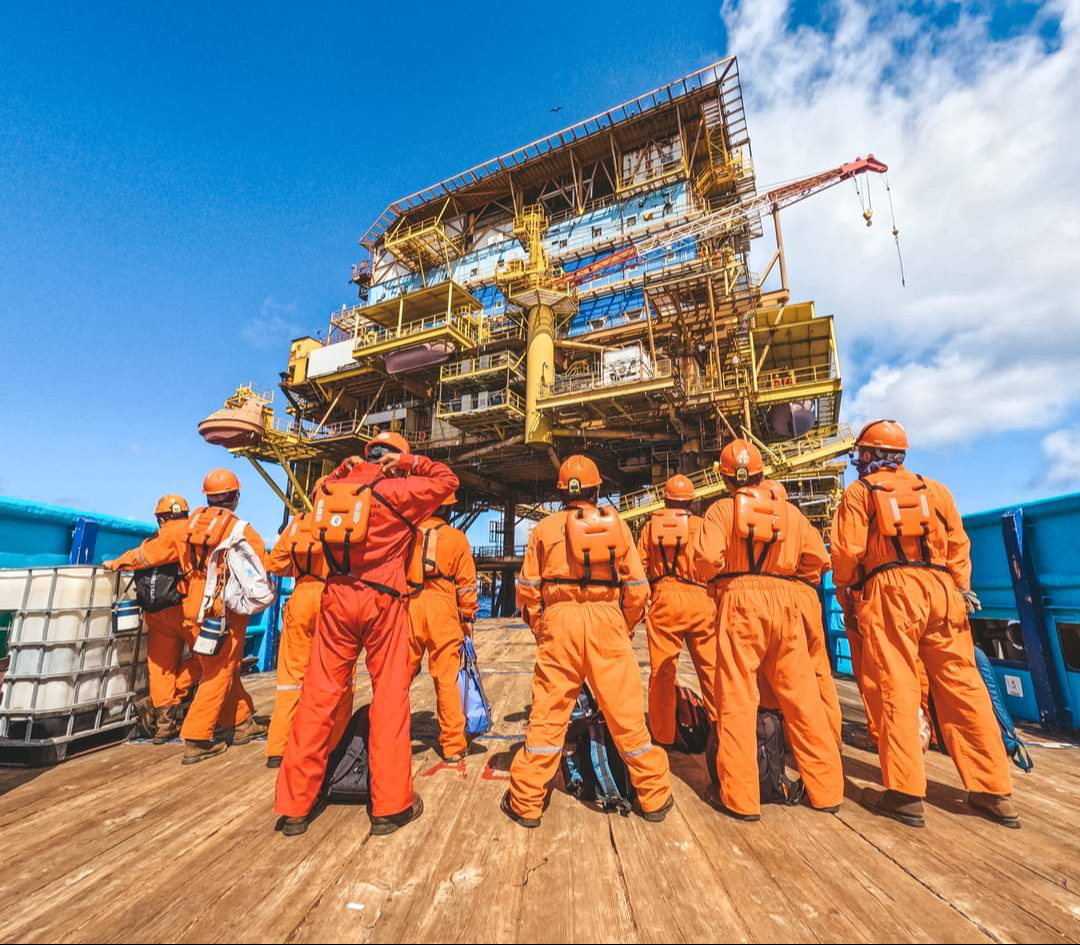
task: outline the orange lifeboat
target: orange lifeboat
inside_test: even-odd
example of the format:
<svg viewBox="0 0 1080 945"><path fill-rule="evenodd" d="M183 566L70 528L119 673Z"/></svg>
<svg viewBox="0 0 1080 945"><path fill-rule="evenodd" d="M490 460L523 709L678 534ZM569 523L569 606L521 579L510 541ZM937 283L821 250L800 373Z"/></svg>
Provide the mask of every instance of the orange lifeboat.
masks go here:
<svg viewBox="0 0 1080 945"><path fill-rule="evenodd" d="M225 407L214 412L198 424L198 433L210 444L223 446L230 449L258 444L262 439L264 430L261 404L254 400L248 400L239 407Z"/></svg>

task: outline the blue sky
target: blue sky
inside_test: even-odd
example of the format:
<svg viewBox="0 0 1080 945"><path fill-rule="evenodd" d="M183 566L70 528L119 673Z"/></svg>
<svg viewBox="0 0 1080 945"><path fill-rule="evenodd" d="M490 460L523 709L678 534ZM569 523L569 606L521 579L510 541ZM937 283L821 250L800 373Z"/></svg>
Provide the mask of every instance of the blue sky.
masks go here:
<svg viewBox="0 0 1080 945"><path fill-rule="evenodd" d="M595 31L579 3L545 3L542 25L527 5L468 6L336 4L304 17L288 4L2 4L0 11L0 338L7 355L0 397L7 434L0 493L144 519L159 493L178 490L195 499L203 472L228 458L199 440L194 425L243 380L271 387L286 364L289 337L325 328L328 311L353 298L348 266L359 257L356 239L389 200L701 66L723 54L747 24L739 7L680 3L678 16L657 17L655 4L629 2ZM1052 422L913 452L921 468L952 483L965 510L1046 493L1040 474L1041 443ZM1028 35L1039 37L1047 56L1064 43L1055 17L1026 2L987 18L981 41L992 45ZM848 312L860 303L822 280L795 223L789 243L795 295L815 295L820 309L837 313L842 346ZM831 37L845 28L840 8L798 4L773 18L787 37ZM859 357L845 361L851 381L866 381L881 364L907 363L874 332L858 329L849 338ZM777 91L743 64L750 131L777 118ZM279 522L275 499L244 465L244 512L268 535ZM973 9L937 4L904 13L948 30ZM762 180L791 176L777 164L775 174L755 136ZM823 235L862 225L846 216ZM893 165L897 186L905 182L904 168Z"/></svg>

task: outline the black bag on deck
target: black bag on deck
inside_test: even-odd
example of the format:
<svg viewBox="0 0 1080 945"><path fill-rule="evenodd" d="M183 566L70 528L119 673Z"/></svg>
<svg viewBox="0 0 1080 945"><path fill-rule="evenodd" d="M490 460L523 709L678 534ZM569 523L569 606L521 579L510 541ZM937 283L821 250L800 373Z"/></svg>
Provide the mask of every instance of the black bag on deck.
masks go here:
<svg viewBox="0 0 1080 945"><path fill-rule="evenodd" d="M358 709L351 718L338 744L329 755L322 791L324 798L330 801L353 802L366 802L369 798L369 775L368 758L369 716L370 706L366 705Z"/></svg>
<svg viewBox="0 0 1080 945"><path fill-rule="evenodd" d="M801 803L805 786L801 779L792 780L787 776L784 763L785 747L783 732L783 719L781 713L775 710L759 708L757 719L757 749L761 803L777 803L792 806ZM714 783L718 782L716 765L718 749L716 727L712 726L709 732L706 756L710 776Z"/></svg>
<svg viewBox="0 0 1080 945"><path fill-rule="evenodd" d="M625 816L632 811L631 801L636 796L625 765L616 747L603 717L587 685L583 684L573 711L564 746L561 765L566 791L584 801L594 803L605 811L616 810Z"/></svg>
<svg viewBox="0 0 1080 945"><path fill-rule="evenodd" d="M700 754L706 750L711 724L706 708L700 696L690 687L676 686L675 714L676 718L676 734L674 748L682 753L691 754Z"/></svg>
<svg viewBox="0 0 1080 945"><path fill-rule="evenodd" d="M147 613L154 613L180 604L184 598L179 591L178 585L182 574L179 564L175 563L134 571L134 582L136 598L143 611Z"/></svg>

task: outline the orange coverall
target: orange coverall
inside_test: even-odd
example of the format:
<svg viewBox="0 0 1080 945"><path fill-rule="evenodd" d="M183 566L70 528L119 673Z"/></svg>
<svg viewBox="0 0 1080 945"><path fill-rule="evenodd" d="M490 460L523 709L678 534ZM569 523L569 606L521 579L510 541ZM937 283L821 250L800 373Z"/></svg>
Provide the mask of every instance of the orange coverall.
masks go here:
<svg viewBox="0 0 1080 945"><path fill-rule="evenodd" d="M458 486L458 479L446 465L416 454L401 454L397 476L383 479L373 488L381 500L372 502L364 545L352 548L351 573L327 578L304 684L276 785L275 812L290 817L307 816L316 801L325 772L337 708L352 681L360 652L363 648L372 686L369 746L371 810L374 816L389 816L410 809L414 799L412 779L408 606L405 566L411 550L415 530ZM329 475L328 481L372 482L381 475L380 467L363 461L347 472L343 465Z"/></svg>
<svg viewBox="0 0 1080 945"><path fill-rule="evenodd" d="M805 597L795 576L824 568L828 560L821 537L797 507L787 502L787 534L768 549L760 573L752 574L745 540L736 534L733 498L721 498L708 509L694 549L703 575L718 578L717 688L718 736L717 772L722 800L731 811L750 815L760 813L756 726L759 703L758 673L769 683L784 718L786 731L812 805L821 808L839 804L843 798L844 782L839 748L822 702L809 649L804 615Z"/></svg>
<svg viewBox="0 0 1080 945"><path fill-rule="evenodd" d="M249 616L230 613L225 616L228 633L214 656L194 655L199 686L184 719L180 734L184 740L209 741L213 739L215 728L232 729L254 713L254 704L239 678ZM193 642L198 633L197 622L207 576L206 561L201 548L196 555L188 541L188 530L196 517L216 510L204 507L193 511L183 531L169 532L170 541L164 542L152 539L140 549L148 567L177 562L186 570L188 588L183 604L185 631ZM255 529L247 523L243 537L266 562L265 544ZM221 614L221 603L219 598L212 613ZM231 531L231 524L223 531L223 538ZM208 551L217 546L210 544Z"/></svg>
<svg viewBox="0 0 1080 945"><path fill-rule="evenodd" d="M296 540L287 527L270 553L268 571L278 576L293 576L295 584L285 605L282 618L282 632L277 656L275 701L266 742L266 756L283 756L299 700L309 659L327 571L326 564L320 549L308 558L306 551L310 538L303 535L304 551L294 554L292 547ZM353 702L353 689L351 685L343 695L335 713L331 739L331 750L337 744L351 717Z"/></svg>
<svg viewBox="0 0 1080 945"><path fill-rule="evenodd" d="M684 644L689 648L709 718L715 721L716 604L705 581L701 577L691 552L702 523L701 516L688 515L689 540L675 561L671 561L673 549L665 548L663 559L659 547L652 539L652 522L647 523L640 534L637 549L650 583L651 599L646 619L646 626L650 660L650 674L648 690L648 721L654 740L669 747L676 738L675 693L678 658Z"/></svg>
<svg viewBox="0 0 1080 945"><path fill-rule="evenodd" d="M887 477L913 477L902 467L895 473L881 471L849 485L832 522L831 541L834 579L838 589L851 596L862 641L861 684L869 714L877 716L879 755L885 787L921 798L927 793L918 712L922 695L918 662L925 664L945 744L967 790L1001 795L1011 793L1012 783L1007 757L986 688L976 666L965 602L958 591L971 587L970 543L950 491L936 480L924 479L934 506L927 543L933 568L911 563L870 574L875 568L898 562L897 550L878 525L870 485L889 481ZM923 559L918 538L899 538L904 554L914 563Z"/></svg>
<svg viewBox="0 0 1080 945"><path fill-rule="evenodd" d="M460 650L464 635L462 622L473 622L478 609L475 563L468 540L464 533L436 517L431 517L422 522L421 529L437 529L435 543L436 575L425 573L423 588L409 603L410 634L410 675L414 676L419 672L424 652L428 652L428 666L435 685L441 750L444 757L452 757L466 751L465 722L457 680L460 664ZM420 553L423 541L417 536L416 553Z"/></svg>
<svg viewBox="0 0 1080 945"><path fill-rule="evenodd" d="M190 650L195 638L192 627L185 623L183 605L177 605L152 613L143 613L147 632L147 659L149 694L154 709L178 705L187 695L198 678L198 662L192 657L182 658L185 643ZM146 555L155 556L172 549L187 528L188 519L170 519L160 525L157 535L144 541L141 545L122 554L112 562L113 570L134 571L150 567Z"/></svg>
<svg viewBox="0 0 1080 945"><path fill-rule="evenodd" d="M538 641L532 688L532 705L523 748L514 757L510 772L510 804L519 817L540 818L547 786L558 770L569 720L583 681L588 681L627 769L643 811L655 811L667 803L671 790L667 753L652 744L645 722L640 673L630 642L633 628L642 617L648 597L648 583L627 525L621 522L627 551L618 566L621 587L553 583L551 579L579 577L568 559L565 530L569 510L591 505L583 500L574 500L564 509L547 516L532 530L516 586L517 603Z"/></svg>

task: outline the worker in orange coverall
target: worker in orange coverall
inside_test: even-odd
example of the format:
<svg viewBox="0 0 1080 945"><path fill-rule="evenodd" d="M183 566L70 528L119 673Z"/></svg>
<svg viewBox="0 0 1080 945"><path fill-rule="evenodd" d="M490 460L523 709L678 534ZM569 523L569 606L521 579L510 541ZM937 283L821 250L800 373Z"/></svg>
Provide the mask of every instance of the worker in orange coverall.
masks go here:
<svg viewBox="0 0 1080 945"><path fill-rule="evenodd" d="M436 513L422 521L413 554L419 557L413 573L423 573L423 586L409 604L410 627L410 674L414 676L419 672L424 653L428 652L428 667L435 684L440 748L446 763L456 763L466 757L468 746L465 730L466 723L457 679L461 661L460 651L464 636L471 636L478 607L476 566L467 536ZM446 515L457 499L453 493L444 502L441 511Z"/></svg>
<svg viewBox="0 0 1080 945"><path fill-rule="evenodd" d="M951 493L940 483L912 473L903 467L909 439L897 421L877 420L866 425L857 438L855 463L861 477L847 488L835 515L831 535L833 572L839 596L853 605L863 644L861 671L880 696L879 753L885 791L865 790L864 802L874 810L911 826L922 827L926 778L919 727L921 693L918 660L925 665L944 741L969 793L969 806L993 821L1011 827L1019 827L1007 757L987 690L976 667L968 615L980 606L971 588L970 544Z"/></svg>
<svg viewBox="0 0 1080 945"><path fill-rule="evenodd" d="M758 671L771 686L784 717L785 727L812 807L834 814L843 798L844 781L839 748L822 703L808 646L799 576L826 568L827 557L821 537L799 510L765 480L762 456L753 443L736 439L723 448L719 468L731 495L715 502L707 512L694 549L703 576L716 580L719 599L717 630L717 772L720 785L710 784L704 799L714 807L743 821L761 818L756 728L759 700Z"/></svg>
<svg viewBox="0 0 1080 945"><path fill-rule="evenodd" d="M182 764L193 764L224 752L228 746L245 744L266 733L267 727L253 718L254 706L239 677L249 616L228 612L225 616L226 634L214 655L195 655L199 685L179 732L186 744ZM207 580L207 568L211 552L230 535L238 519L235 512L240 496L240 482L228 469L214 469L204 478L203 489L208 504L192 512L184 530L164 542L152 540L139 549L147 567L178 562L185 571L188 588L183 604L186 632L193 641L199 633L198 620ZM253 527L247 523L242 534L254 551L265 560L265 544ZM220 594L208 614L219 617L223 614ZM215 740L215 732L219 727L226 734L223 740Z"/></svg>
<svg viewBox="0 0 1080 945"><path fill-rule="evenodd" d="M702 525L702 517L689 513L694 497L693 483L684 475L673 475L664 485L664 509L654 513L641 531L637 547L649 581L652 595L646 620L650 662L648 694L648 722L655 742L671 748L676 738L676 708L675 695L678 659L684 644L688 647L696 671L709 718L715 722L716 604L691 555L693 544Z"/></svg>
<svg viewBox="0 0 1080 945"><path fill-rule="evenodd" d="M547 786L558 769L570 716L583 681L588 681L635 788L642 818L661 822L673 805L667 753L651 742L643 714L640 672L631 645L632 631L643 615L648 596L648 583L630 533L613 508L598 509L601 474L589 458L575 454L560 467L557 486L566 496L564 508L546 517L532 530L516 587L518 606L537 639L531 710L524 745L515 756L510 769L510 787L502 799L501 810L522 827L539 827Z"/></svg>
<svg viewBox="0 0 1080 945"><path fill-rule="evenodd" d="M363 648L372 685L368 754L369 758L372 834L389 834L422 815L423 803L413 791L409 691L410 681L408 606L406 568L418 526L458 487L458 479L446 465L412 453L406 439L393 432L382 432L366 445L365 458L350 457L329 475L315 495L314 530L321 537L340 525L337 512L320 525L321 505L330 510L346 493L360 502L370 492L365 532L358 543L333 552L302 692L277 780L275 810L282 816L281 829L287 836L304 833L324 777L337 708L353 677L360 652Z"/></svg>
<svg viewBox="0 0 1080 945"><path fill-rule="evenodd" d="M283 609L282 630L277 659L275 701L266 742L266 767L279 768L302 691L328 568L320 544L311 532L311 512L295 517L281 534L270 554L268 571L276 575L293 577L295 585ZM340 739L352 715L353 689L351 684L344 693L335 713L330 743L332 749Z"/></svg>
<svg viewBox="0 0 1080 945"><path fill-rule="evenodd" d="M810 658L814 669L818 689L830 728L838 744L842 744L842 713L832 671L823 619L822 605L818 590L823 574L818 561L822 558L828 558L822 541L818 554L807 556L808 568L797 576L802 580L791 584L797 595ZM759 670L760 706L778 710L780 705L765 675ZM780 483L769 480L767 484L777 497L786 497L786 492ZM810 536L810 542L816 545L815 536Z"/></svg>
<svg viewBox="0 0 1080 945"><path fill-rule="evenodd" d="M192 657L183 658L184 645L191 647L194 642L193 628L185 623L182 603L154 612L143 612L147 634L147 660L149 696L135 705L144 728L152 734L154 744L164 744L177 736L179 730L176 718L178 707L197 680L198 664ZM155 549L170 550L176 547L187 527L190 506L181 495L168 494L159 499L154 511L158 526L158 533L138 547L104 564L116 571L135 571L149 568L146 555L154 555ZM179 589L183 594L183 581Z"/></svg>

